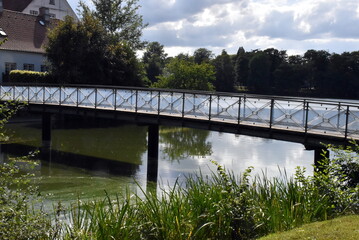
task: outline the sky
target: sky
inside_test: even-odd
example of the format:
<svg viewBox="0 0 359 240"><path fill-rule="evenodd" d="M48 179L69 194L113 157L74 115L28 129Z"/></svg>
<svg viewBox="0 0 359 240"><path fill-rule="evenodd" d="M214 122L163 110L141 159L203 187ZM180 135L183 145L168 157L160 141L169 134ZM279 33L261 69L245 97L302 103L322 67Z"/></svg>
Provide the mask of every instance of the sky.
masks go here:
<svg viewBox="0 0 359 240"><path fill-rule="evenodd" d="M229 54L235 54L240 46L247 50L274 48L287 51L289 55L302 54L310 49L325 50L331 53L337 53L359 51L359 0L138 0L141 6L140 11L145 23L150 24L143 32L143 40L151 42L156 41L165 46L165 51L170 56L174 56L180 53L192 54L197 48L206 48L212 51L215 55L219 55L224 48ZM77 8L78 0L68 0L73 9ZM83 0L90 5L91 0Z"/></svg>

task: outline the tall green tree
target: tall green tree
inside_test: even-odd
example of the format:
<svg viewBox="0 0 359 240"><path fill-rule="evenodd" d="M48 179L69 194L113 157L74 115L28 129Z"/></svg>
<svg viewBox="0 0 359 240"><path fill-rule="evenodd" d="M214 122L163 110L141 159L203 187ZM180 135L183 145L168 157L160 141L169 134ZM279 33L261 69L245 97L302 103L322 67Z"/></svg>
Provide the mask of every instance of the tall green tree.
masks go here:
<svg viewBox="0 0 359 240"><path fill-rule="evenodd" d="M238 85L247 86L247 82L249 70L248 66L249 64L249 60L250 58L248 53L246 53L243 47L240 47L237 52L237 54L235 60L234 68L235 84Z"/></svg>
<svg viewBox="0 0 359 240"><path fill-rule="evenodd" d="M225 50L223 50L222 53L213 60L213 65L215 66L216 74L216 79L214 84L217 91L221 91L230 92L234 90L234 84L235 80L233 63L230 56L229 56Z"/></svg>
<svg viewBox="0 0 359 240"><path fill-rule="evenodd" d="M100 21L102 25L111 36L114 41L126 41L131 48L135 49L141 49L145 46L145 42L141 41L142 31L147 25L143 23L143 19L141 15L137 14L140 7L137 0L92 0L94 5L95 9L92 13Z"/></svg>
<svg viewBox="0 0 359 240"><path fill-rule="evenodd" d="M199 48L194 51L193 59L194 57L194 62L198 64L204 63L208 63L213 59L214 55L211 51L205 48Z"/></svg>
<svg viewBox="0 0 359 240"><path fill-rule="evenodd" d="M151 42L146 46L146 50L144 53L142 60L143 61L146 72L148 79L153 83L158 81L157 77L162 74L164 66L165 66L167 55L164 50L164 46L162 45L158 42Z"/></svg>
<svg viewBox="0 0 359 240"><path fill-rule="evenodd" d="M46 51L47 57L51 65L52 73L59 83L68 83L114 85L125 85L138 86L142 85L142 71L141 66L137 59L134 51L124 42L119 42L113 43L99 21L91 14L84 14L81 20L76 22L70 17L66 17L65 20L60 22L54 29L49 32L48 37L49 41L46 47Z"/></svg>
<svg viewBox="0 0 359 240"><path fill-rule="evenodd" d="M315 91L319 93L323 91L326 87L327 71L329 66L330 60L330 54L326 51L322 50L316 51L318 50L308 50L304 55L303 57L306 62L307 67L310 74L308 79L307 84L310 90Z"/></svg>
<svg viewBox="0 0 359 240"><path fill-rule="evenodd" d="M105 57L106 47L108 43L106 32L99 23L99 22L90 15L86 15L79 22L75 22L71 17L66 17L65 20L58 23L57 27L50 31L48 35L48 43L46 47L46 51L47 57L51 65L52 72L57 80L63 83L75 83L106 84L106 80L104 77Z"/></svg>
<svg viewBox="0 0 359 240"><path fill-rule="evenodd" d="M253 57L250 59L249 66L248 87L252 92L261 93L270 93L271 91L272 86L270 84L270 79L271 71L270 73L271 64L269 56L261 51L255 53Z"/></svg>
<svg viewBox="0 0 359 240"><path fill-rule="evenodd" d="M197 64L191 61L188 61L176 58L173 58L166 66L163 74L159 77L159 81L154 84L153 83L153 87L164 88L182 89L195 90L213 90L214 88L212 83L215 79L215 70L213 66L207 63Z"/></svg>

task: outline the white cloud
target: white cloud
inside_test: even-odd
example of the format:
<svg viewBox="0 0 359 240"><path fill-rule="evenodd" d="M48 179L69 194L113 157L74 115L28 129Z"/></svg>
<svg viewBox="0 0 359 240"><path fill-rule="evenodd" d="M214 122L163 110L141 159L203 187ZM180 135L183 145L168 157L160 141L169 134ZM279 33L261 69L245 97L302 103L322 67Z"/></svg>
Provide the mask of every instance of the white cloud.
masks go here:
<svg viewBox="0 0 359 240"><path fill-rule="evenodd" d="M353 0L227 0L139 0L141 7L140 11L145 21L149 23L149 27L144 31L143 39L149 41L157 41L165 45L171 55L175 55L182 51L192 53L196 48L205 47L219 54L223 48L230 53L236 53L238 47L242 46L247 50L272 47L294 53L302 53L309 49L323 49L332 52L354 51L359 49L359 32L357 28L359 24L359 1ZM77 0L69 0L70 4L76 4Z"/></svg>

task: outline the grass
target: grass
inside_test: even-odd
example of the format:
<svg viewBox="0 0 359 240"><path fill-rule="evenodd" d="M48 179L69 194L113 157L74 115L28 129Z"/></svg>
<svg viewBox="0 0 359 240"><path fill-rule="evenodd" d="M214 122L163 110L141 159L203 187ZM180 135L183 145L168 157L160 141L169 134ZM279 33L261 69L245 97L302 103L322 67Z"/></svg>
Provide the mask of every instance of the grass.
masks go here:
<svg viewBox="0 0 359 240"><path fill-rule="evenodd" d="M338 185L328 183L323 180L329 180L324 175L318 174L313 177L304 177L304 170L299 169L294 177L287 177L284 172L281 178L268 179L264 176L260 178L251 179L250 175L251 169L247 169L238 179L218 165L218 170L209 177L204 176L199 173L188 178L184 186L176 184L171 190L162 191L158 194L151 191L147 192L143 191L141 197L136 194L128 194L121 198L112 199L108 196L102 201L83 202L79 201L69 212L70 216L62 233L65 239L147 239L151 240L218 239L254 239L271 233L284 231L299 227L307 223L326 220L349 213L358 214L358 188L337 190Z"/></svg>
<svg viewBox="0 0 359 240"><path fill-rule="evenodd" d="M331 220L318 222L307 224L287 232L283 232L269 235L259 239L262 240L280 240L284 239L293 240L312 239L319 240L326 240L330 239L333 240L337 239L339 240L343 239L350 240L355 240L359 239L359 215L353 215L351 216L339 217Z"/></svg>

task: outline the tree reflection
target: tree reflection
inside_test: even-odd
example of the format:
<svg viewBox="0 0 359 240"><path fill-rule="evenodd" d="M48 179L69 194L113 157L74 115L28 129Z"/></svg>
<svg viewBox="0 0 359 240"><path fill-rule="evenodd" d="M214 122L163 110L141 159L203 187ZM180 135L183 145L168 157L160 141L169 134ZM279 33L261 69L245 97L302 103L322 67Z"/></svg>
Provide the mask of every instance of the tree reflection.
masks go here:
<svg viewBox="0 0 359 240"><path fill-rule="evenodd" d="M161 127L160 134L160 143L162 147L162 153L165 154L165 158L169 159L170 161L177 160L191 156L203 157L212 154L212 147L211 143L207 141L209 135L209 131L196 129L175 127Z"/></svg>

